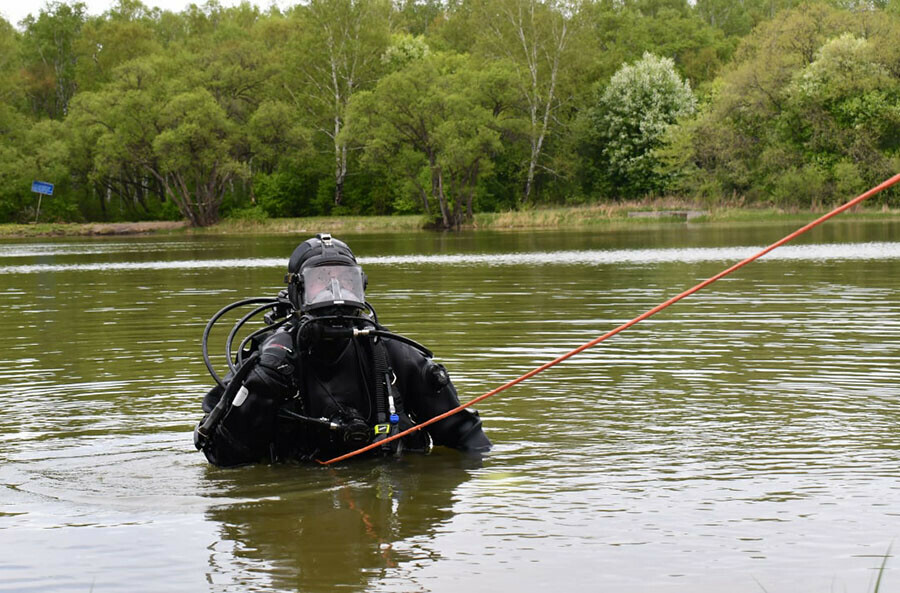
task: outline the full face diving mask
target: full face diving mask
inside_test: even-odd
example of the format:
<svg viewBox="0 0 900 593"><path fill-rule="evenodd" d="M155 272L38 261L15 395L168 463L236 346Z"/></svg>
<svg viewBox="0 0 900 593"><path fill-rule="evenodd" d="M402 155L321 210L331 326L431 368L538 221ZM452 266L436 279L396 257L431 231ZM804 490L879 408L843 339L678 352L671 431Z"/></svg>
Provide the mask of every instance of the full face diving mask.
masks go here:
<svg viewBox="0 0 900 593"><path fill-rule="evenodd" d="M364 292L365 280L361 268L357 265L333 265L326 264L317 266L304 268L301 273L303 292L301 311L306 312L328 307L341 306L356 308L365 308L365 296Z"/></svg>

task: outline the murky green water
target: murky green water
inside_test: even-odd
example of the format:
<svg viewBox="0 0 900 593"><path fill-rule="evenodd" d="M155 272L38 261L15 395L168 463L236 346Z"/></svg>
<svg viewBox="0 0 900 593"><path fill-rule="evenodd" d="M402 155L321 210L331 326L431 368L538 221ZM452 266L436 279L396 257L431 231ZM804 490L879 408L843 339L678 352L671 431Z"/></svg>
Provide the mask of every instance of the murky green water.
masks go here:
<svg viewBox="0 0 900 593"><path fill-rule="evenodd" d="M190 431L200 414L200 399L210 383L199 354L199 336L209 316L229 301L277 292L289 251L307 236L95 239L0 242L0 591L485 591L870 592L884 553L900 536L900 280L900 224L834 222L616 337L479 406L496 450L479 464L447 450L384 464L363 461L332 468L275 466L222 470L210 467L192 447ZM671 226L616 231L385 235L345 235L370 275L369 297L388 326L428 345L450 370L464 399L478 395L636 316L789 232L793 227ZM900 591L900 561L890 558L880 591Z"/></svg>

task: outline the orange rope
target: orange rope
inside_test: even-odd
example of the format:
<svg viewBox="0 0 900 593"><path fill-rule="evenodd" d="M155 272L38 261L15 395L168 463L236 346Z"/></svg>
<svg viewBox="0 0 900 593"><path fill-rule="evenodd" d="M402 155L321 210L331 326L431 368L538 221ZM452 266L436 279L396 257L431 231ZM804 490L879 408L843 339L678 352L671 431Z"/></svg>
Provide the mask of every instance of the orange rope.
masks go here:
<svg viewBox="0 0 900 593"><path fill-rule="evenodd" d="M414 432L439 421L530 378L607 339L651 316L761 257L833 217L855 206L864 200L900 182L900 173L781 239L755 254L668 300L612 330L508 382L453 409L427 420L388 438L324 462L320 461L321 465L327 465L348 459Z"/></svg>

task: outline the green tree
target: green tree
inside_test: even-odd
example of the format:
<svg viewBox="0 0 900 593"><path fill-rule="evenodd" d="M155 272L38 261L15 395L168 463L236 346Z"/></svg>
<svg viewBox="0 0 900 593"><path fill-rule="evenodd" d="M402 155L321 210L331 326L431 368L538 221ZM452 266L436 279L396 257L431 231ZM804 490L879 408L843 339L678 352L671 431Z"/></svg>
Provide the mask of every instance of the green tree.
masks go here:
<svg viewBox="0 0 900 593"><path fill-rule="evenodd" d="M42 200L42 219L70 220L78 217L75 205L67 196L69 187L68 146L62 124L54 120L45 119L28 127L24 120L20 121L20 126L9 143L0 143L0 220L25 222L34 220L37 199L30 189L33 180L39 180L55 183L54 198Z"/></svg>
<svg viewBox="0 0 900 593"><path fill-rule="evenodd" d="M604 167L617 191L625 195L637 195L662 189L665 183L656 172L658 163L653 151L661 145L669 128L679 120L693 114L696 107L696 100L688 83L676 73L673 60L646 53L637 63L625 65L617 72L599 95L590 115L592 138L601 148Z"/></svg>
<svg viewBox="0 0 900 593"><path fill-rule="evenodd" d="M206 226L218 220L220 206L232 180L248 176L247 167L237 158L238 128L208 90L193 87L178 76L190 62L187 55L176 54L133 60L116 69L116 81L99 92L79 94L74 103L71 126L89 128L94 135L94 159L93 173L94 177L127 178L131 169L136 167L144 175L152 178L178 207L183 216L195 226Z"/></svg>
<svg viewBox="0 0 900 593"><path fill-rule="evenodd" d="M250 119L247 125L254 168L265 173L273 173L283 161L297 159L310 145L309 130L302 125L293 106L285 102L274 100L268 100L261 103Z"/></svg>
<svg viewBox="0 0 900 593"><path fill-rule="evenodd" d="M334 205L340 205L343 201L345 184L349 171L349 155L348 136L341 133L347 122L346 109L354 94L375 84L383 67L381 58L390 42L390 27L391 5L385 0L311 0L307 5L297 5L292 15L295 28L295 37L286 50L285 69L281 82L297 109L305 113L311 128L327 140L333 157Z"/></svg>
<svg viewBox="0 0 900 593"><path fill-rule="evenodd" d="M74 47L86 18L84 2L75 2L71 4L53 1L40 10L38 17L30 15L23 20L24 31L22 41L26 80L26 91L35 115L61 119L67 114L69 103L77 89L76 78L77 54Z"/></svg>
<svg viewBox="0 0 900 593"><path fill-rule="evenodd" d="M823 4L804 4L758 26L739 46L734 63L715 85L709 101L696 121L685 127L684 133L689 135L690 158L675 165L683 171L694 171L687 184L709 195L731 194L791 207L824 203L837 193L874 183L896 168L898 160L897 86L900 75L900 58L894 41L900 28L897 17L880 10L846 11Z"/></svg>
<svg viewBox="0 0 900 593"><path fill-rule="evenodd" d="M148 8L138 0L119 0L104 16L87 18L72 46L76 58L75 73L76 88L80 91L89 91L98 90L101 85L111 81L113 70L118 66L137 57L151 55L161 51L161 46L156 38L156 23Z"/></svg>
<svg viewBox="0 0 900 593"><path fill-rule="evenodd" d="M593 80L607 80L623 63L636 61L647 52L673 59L680 74L690 80L695 88L714 79L723 65L732 57L735 41L727 39L720 30L705 23L685 0L669 0L657 3L635 0L616 1L602 0L583 5L581 12L590 37L589 46L593 59Z"/></svg>
<svg viewBox="0 0 900 593"><path fill-rule="evenodd" d="M425 35L444 15L444 4L439 0L400 0L394 3L396 12L395 21L395 27L413 36Z"/></svg>
<svg viewBox="0 0 900 593"><path fill-rule="evenodd" d="M28 105L26 97L28 80L21 51L22 37L4 20L0 19L0 221L33 221L37 200L30 190L32 180L52 181L57 187L57 195L51 200L44 200L42 206L43 218L68 218L72 213L71 203L64 197L68 186L68 150L64 131L58 121L36 121L28 116Z"/></svg>
<svg viewBox="0 0 900 593"><path fill-rule="evenodd" d="M757 25L762 22L773 18L779 11L792 8L800 4L802 0L742 0L738 2L731 0L696 0L694 7L698 15L711 26L719 29L729 36L742 37L746 35Z"/></svg>
<svg viewBox="0 0 900 593"><path fill-rule="evenodd" d="M531 201L537 173L544 167L546 142L549 136L560 121L560 111L570 89L568 83L573 71L578 64L578 44L574 42L578 21L571 18L575 8L559 0L479 0L473 15L473 25L480 27L483 32L479 45L482 53L490 59L503 60L515 67L514 84L528 123L527 136L529 151L525 168L525 181L521 199L524 204Z"/></svg>
<svg viewBox="0 0 900 593"><path fill-rule="evenodd" d="M696 124L691 126L693 150L692 161L701 177L692 182L695 187L703 186L712 195L742 195L754 200L768 199L770 194L765 179L802 164L799 154L780 145L774 123L781 117L787 102L787 89L796 74L815 59L816 52L827 39L855 27L853 15L819 4L806 4L792 10L780 12L771 20L764 22L742 41L736 52L734 61L711 89L709 104L703 108Z"/></svg>
<svg viewBox="0 0 900 593"><path fill-rule="evenodd" d="M414 61L420 60L429 55L431 51L423 35L418 35L414 36L408 33L396 33L391 36L391 42L381 57L381 61L389 71L395 71L401 69Z"/></svg>
<svg viewBox="0 0 900 593"><path fill-rule="evenodd" d="M0 17L0 221L12 221L21 208L20 196L26 193L21 173L21 151L24 134L30 124L19 109L23 104L24 95L21 77L21 66L18 35L10 24Z"/></svg>
<svg viewBox="0 0 900 593"><path fill-rule="evenodd" d="M232 120L243 125L248 121L266 95L270 80L277 72L279 64L273 57L273 50L261 41L266 31L260 24L261 16L258 9L245 2L236 7L220 8L216 5L208 17L216 23L207 33L190 37L183 46L191 58L186 72L182 75L191 88L203 87L210 92Z"/></svg>
<svg viewBox="0 0 900 593"><path fill-rule="evenodd" d="M248 173L246 166L234 157L237 132L236 127L212 95L203 88L177 94L170 99L158 115L156 124L161 131L152 141L152 152L159 165L158 169L148 169L164 186L166 191L193 226L207 226L218 221L220 206L232 180L247 177Z"/></svg>
<svg viewBox="0 0 900 593"><path fill-rule="evenodd" d="M11 25L0 17L0 111L11 109L16 109L22 106L24 97L22 75L22 64L20 56L20 40L18 35ZM0 118L4 117L0 112Z"/></svg>
<svg viewBox="0 0 900 593"><path fill-rule="evenodd" d="M491 171L491 155L499 149L501 133L494 100L482 90L507 86L496 82L496 78L509 75L495 69L480 69L464 56L436 53L411 64L405 69L384 77L373 91L360 93L352 102L351 125L347 132L365 143L366 156L369 161L387 164L390 169L405 176L420 199L427 216L437 214L440 226L447 229L456 226L473 216L473 203L480 177Z"/></svg>
<svg viewBox="0 0 900 593"><path fill-rule="evenodd" d="M897 164L893 160L900 152L900 78L892 75L886 66L877 61L872 42L846 33L825 43L817 53L815 60L796 74L788 89L785 109L780 119L780 127L788 140L808 161L813 161L825 175L825 181L832 181L836 190L843 194L854 193L866 188L866 181L889 176Z"/></svg>

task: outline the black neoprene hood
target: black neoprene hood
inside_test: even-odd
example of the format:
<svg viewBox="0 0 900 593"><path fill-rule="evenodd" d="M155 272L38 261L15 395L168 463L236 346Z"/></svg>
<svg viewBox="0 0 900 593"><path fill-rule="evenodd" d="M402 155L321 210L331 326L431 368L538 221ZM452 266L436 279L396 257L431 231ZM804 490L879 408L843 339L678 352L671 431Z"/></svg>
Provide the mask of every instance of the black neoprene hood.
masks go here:
<svg viewBox="0 0 900 593"><path fill-rule="evenodd" d="M320 233L314 237L303 242L294 250L289 260L288 269L288 274L298 274L304 267L327 264L344 265L355 265L357 261L352 251L347 244L340 240L331 238L330 234Z"/></svg>
<svg viewBox="0 0 900 593"><path fill-rule="evenodd" d="M325 306L327 302L332 301L336 304L344 304L363 307L366 279L352 251L347 244L324 233L319 233L314 237L303 242L293 251L288 264L288 273L285 279L289 286L289 296L294 306L300 310L307 310L314 306ZM326 273L333 269L332 276L342 276L340 284L346 289L352 285L352 290L339 291L337 283L332 293L342 292L349 297L346 303L339 299L345 298L334 294L331 298L323 297L323 302L316 302L304 293L304 279L312 273L314 269ZM354 275L358 277L358 281L343 281ZM345 271L352 274L340 274L341 270Z"/></svg>

